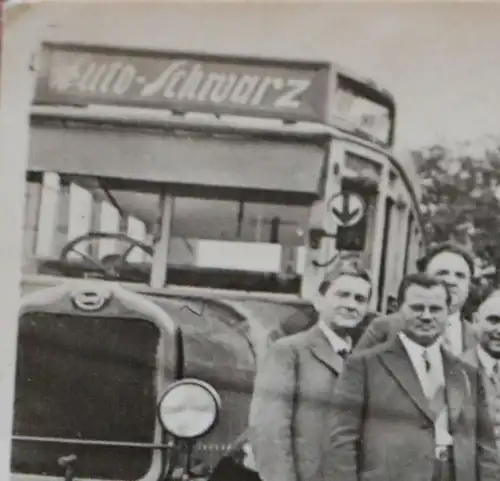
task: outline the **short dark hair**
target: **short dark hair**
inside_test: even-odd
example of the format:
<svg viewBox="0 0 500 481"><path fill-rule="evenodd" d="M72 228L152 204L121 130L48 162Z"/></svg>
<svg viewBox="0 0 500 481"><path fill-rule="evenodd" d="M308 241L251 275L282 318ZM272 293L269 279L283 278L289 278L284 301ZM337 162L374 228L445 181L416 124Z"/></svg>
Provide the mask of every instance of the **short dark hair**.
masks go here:
<svg viewBox="0 0 500 481"><path fill-rule="evenodd" d="M361 278L371 285L372 283L371 276L368 270L364 268L362 260L358 257L351 256L349 257L340 258L339 260L332 269L328 271L317 289L321 295L325 295L334 281L342 276L348 276Z"/></svg>
<svg viewBox="0 0 500 481"><path fill-rule="evenodd" d="M406 293L410 286L417 285L429 289L435 287L441 287L445 290L446 296L446 302L448 306L451 304L451 295L447 285L443 282L427 274L422 272L417 273L409 274L404 277L399 287L397 300L399 305L403 304L405 297Z"/></svg>
<svg viewBox="0 0 500 481"><path fill-rule="evenodd" d="M465 247L450 241L438 244L430 248L424 256L417 261L417 269L421 272L425 272L432 260L438 255L444 252L448 252L462 257L468 265L471 275L473 275L475 266L474 255Z"/></svg>

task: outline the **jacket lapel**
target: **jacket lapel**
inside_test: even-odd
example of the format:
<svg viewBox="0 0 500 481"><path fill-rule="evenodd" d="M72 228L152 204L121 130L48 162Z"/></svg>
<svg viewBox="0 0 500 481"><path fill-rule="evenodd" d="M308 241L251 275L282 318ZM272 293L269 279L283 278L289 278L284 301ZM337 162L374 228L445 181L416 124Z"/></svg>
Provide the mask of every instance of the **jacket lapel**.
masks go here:
<svg viewBox="0 0 500 481"><path fill-rule="evenodd" d="M486 393L487 398L490 399L495 397L495 388L492 381L486 373L482 364L479 359L476 346L475 348L470 349L462 356L462 360L466 363L474 367L478 370L479 375L482 376L484 386Z"/></svg>
<svg viewBox="0 0 500 481"><path fill-rule="evenodd" d="M446 396L448 407L451 432L454 432L454 423L458 418L461 412L463 405L465 393L472 389L470 380L468 378L466 373L456 358L451 355L444 349L442 349L443 365L446 384Z"/></svg>
<svg viewBox="0 0 500 481"><path fill-rule="evenodd" d="M379 356L381 362L402 388L409 396L418 408L429 418L434 421L436 416L431 410L429 406L429 402L424 393L417 375L410 359L398 336L396 338L389 348L382 352Z"/></svg>
<svg viewBox="0 0 500 481"><path fill-rule="evenodd" d="M309 347L314 357L324 364L336 374L338 374L342 371L344 360L333 349L325 335L320 328L317 326L310 330Z"/></svg>

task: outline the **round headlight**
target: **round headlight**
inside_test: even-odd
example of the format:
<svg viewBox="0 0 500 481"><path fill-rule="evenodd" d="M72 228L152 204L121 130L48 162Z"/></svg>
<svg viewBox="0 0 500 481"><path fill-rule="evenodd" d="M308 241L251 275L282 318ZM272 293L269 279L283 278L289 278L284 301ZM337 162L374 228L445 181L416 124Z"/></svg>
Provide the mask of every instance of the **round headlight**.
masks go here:
<svg viewBox="0 0 500 481"><path fill-rule="evenodd" d="M215 425L217 421L221 403L220 398L216 390L209 384L199 380L193 379L185 379L176 382L169 387L160 400L158 406L158 412L159 418L165 430L172 435L178 438L187 439L191 439L198 438L208 433Z"/></svg>

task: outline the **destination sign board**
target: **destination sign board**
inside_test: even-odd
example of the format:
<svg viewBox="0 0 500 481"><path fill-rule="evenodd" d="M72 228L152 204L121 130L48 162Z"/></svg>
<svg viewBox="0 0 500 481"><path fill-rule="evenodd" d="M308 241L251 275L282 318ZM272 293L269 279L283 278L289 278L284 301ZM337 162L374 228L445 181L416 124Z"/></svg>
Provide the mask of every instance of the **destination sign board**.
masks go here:
<svg viewBox="0 0 500 481"><path fill-rule="evenodd" d="M165 52L97 46L60 44L44 44L41 52L34 100L35 104L68 105L103 104L164 109L180 113L201 112L259 117L269 117L292 121L308 121L323 122L357 134L385 145L391 144L394 127L394 112L392 99L380 91L371 83L358 80L338 71L331 63L197 54L182 52Z"/></svg>
<svg viewBox="0 0 500 481"><path fill-rule="evenodd" d="M276 61L163 52L131 51L101 47L75 46L46 44L43 49L34 103L66 104L112 104L166 109L180 112L195 111L255 116L270 116L293 120L320 120L324 118L328 79L328 64Z"/></svg>

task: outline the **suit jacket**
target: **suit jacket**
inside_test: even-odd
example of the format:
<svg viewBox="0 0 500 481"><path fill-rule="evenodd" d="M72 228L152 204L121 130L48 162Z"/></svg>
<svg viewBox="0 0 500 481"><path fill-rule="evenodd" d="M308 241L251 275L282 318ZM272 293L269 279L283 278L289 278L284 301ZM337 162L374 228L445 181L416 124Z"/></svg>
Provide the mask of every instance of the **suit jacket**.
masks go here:
<svg viewBox="0 0 500 481"><path fill-rule="evenodd" d="M462 357L462 360L477 369L479 374L482 376L488 402L490 416L492 420L494 428L496 427L496 439L498 451L500 454L500 418L497 418L495 411L496 406L500 406L500 400L495 393L495 389L490 379L486 374L480 361L477 353L477 349L473 348L464 353Z"/></svg>
<svg viewBox="0 0 500 481"><path fill-rule="evenodd" d="M268 353L258 370L250 413L250 425L252 429L251 443L255 460L256 468L263 481L321 481L323 477L323 464L329 437L329 431L325 421L332 407L332 399L335 382L343 365L343 359L335 353L324 334L318 326L314 326L310 330L278 340L270 346Z"/></svg>
<svg viewBox="0 0 500 481"><path fill-rule="evenodd" d="M355 351L359 352L376 346L380 344L391 343L404 326L404 320L400 313L398 312L386 316L382 316L374 319L366 328L361 338L356 345ZM463 332L463 350L465 351L473 347L477 344L477 338L473 328L466 320L462 319Z"/></svg>
<svg viewBox="0 0 500 481"><path fill-rule="evenodd" d="M331 430L330 454L325 469L327 479L338 481L431 481L434 469L435 455L433 416L410 359L398 336L391 344L383 348L352 355L346 363L335 390L335 407L330 418ZM500 467L496 451L493 430L486 406L485 394L481 379L473 369L443 349L443 362L447 383L446 388L449 410L450 430L453 438L456 481L492 481L500 479Z"/></svg>

